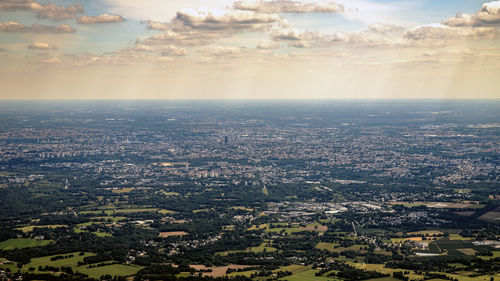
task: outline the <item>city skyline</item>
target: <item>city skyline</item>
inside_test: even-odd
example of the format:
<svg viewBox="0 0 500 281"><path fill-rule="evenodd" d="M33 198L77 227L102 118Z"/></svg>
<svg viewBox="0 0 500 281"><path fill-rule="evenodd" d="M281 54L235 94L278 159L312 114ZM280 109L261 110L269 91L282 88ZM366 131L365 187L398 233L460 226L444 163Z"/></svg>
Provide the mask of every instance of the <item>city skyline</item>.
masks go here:
<svg viewBox="0 0 500 281"><path fill-rule="evenodd" d="M241 1L219 0L209 2L196 0L182 1L147 0L142 2L120 0L64 1L6 0L0 3L0 82L3 87L0 99L296 99L408 99L495 99L500 97L495 83L500 69L499 29L500 23L500 1L391 1L383 0L319 1Z"/></svg>

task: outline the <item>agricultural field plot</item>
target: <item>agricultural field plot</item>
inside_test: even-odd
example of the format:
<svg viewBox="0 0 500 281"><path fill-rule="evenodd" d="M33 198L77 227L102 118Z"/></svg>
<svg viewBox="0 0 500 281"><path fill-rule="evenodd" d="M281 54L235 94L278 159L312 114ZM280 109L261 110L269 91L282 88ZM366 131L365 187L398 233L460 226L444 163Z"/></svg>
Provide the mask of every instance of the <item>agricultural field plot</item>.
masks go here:
<svg viewBox="0 0 500 281"><path fill-rule="evenodd" d="M78 271L85 274L89 275L89 277L98 279L104 275L119 276L123 276L125 277L134 275L140 270L145 267L142 266L132 265L114 264L109 265L100 266L89 268L85 265L76 267L74 270Z"/></svg>
<svg viewBox="0 0 500 281"><path fill-rule="evenodd" d="M245 251L250 252L258 253L265 252L273 252L277 250L276 248L268 246L268 242L263 242L262 244L256 247L251 247L246 249Z"/></svg>
<svg viewBox="0 0 500 281"><path fill-rule="evenodd" d="M450 234L448 238L451 240L472 240L475 238L471 237L464 237L458 234L452 234L454 233Z"/></svg>
<svg viewBox="0 0 500 281"><path fill-rule="evenodd" d="M353 251L357 252L364 253L367 251L365 250L360 250L364 247L367 247L367 245L352 245L354 246L345 247L341 247L335 248L330 251L339 253L343 251Z"/></svg>
<svg viewBox="0 0 500 281"><path fill-rule="evenodd" d="M458 249L473 248L474 246L470 241L458 240L439 239L441 240L436 240L430 243L430 244L434 244L442 250Z"/></svg>
<svg viewBox="0 0 500 281"><path fill-rule="evenodd" d="M391 238L390 241L394 243L399 243L407 241L422 241L422 237L408 237L404 238Z"/></svg>
<svg viewBox="0 0 500 281"><path fill-rule="evenodd" d="M360 228L359 230L358 228L358 233L363 234L385 234L387 231L383 229L373 228Z"/></svg>
<svg viewBox="0 0 500 281"><path fill-rule="evenodd" d="M245 252L247 253L251 252L255 253L270 252L274 252L278 250L274 247L268 246L268 242L264 242L259 245L260 246L246 248L245 250L230 250L221 252L217 252L216 255L227 256L225 255L236 253L241 253Z"/></svg>
<svg viewBox="0 0 500 281"><path fill-rule="evenodd" d="M264 232L273 233L285 233L288 235L304 231L317 232L321 235L326 231L328 230L327 226L322 225L316 222L314 223L307 224L304 228L298 225L294 225L291 227L280 227L278 226L282 226L278 224L272 224L278 227L272 228L271 229L268 225L264 231Z"/></svg>
<svg viewBox="0 0 500 281"><path fill-rule="evenodd" d="M157 212L160 210L157 208L127 208L125 209L118 209L114 210L114 213L119 213L123 214L132 213L149 212Z"/></svg>
<svg viewBox="0 0 500 281"><path fill-rule="evenodd" d="M105 207L101 207L97 210L84 210L77 212L80 214L86 215L87 214L92 214L97 215L102 214L106 216L110 216L116 214L128 214L135 213L148 212L152 212L169 213L174 211L164 210L164 211L157 208L142 207L138 208L122 208L116 208L108 206L103 206Z"/></svg>
<svg viewBox="0 0 500 281"><path fill-rule="evenodd" d="M44 271L40 271L39 268L44 268L45 266L54 267L59 269L62 267L71 267L75 273L77 271L89 275L90 277L98 279L100 276L108 274L112 276L130 276L135 274L144 267L141 266L131 265L113 264L102 266L89 267L89 265L83 265L79 266L78 262L82 262L85 257L93 256L96 254L85 252L81 253L75 252L61 255L55 255L32 259L30 263L23 266L21 270L37 273L47 273ZM66 257L64 258L55 260L53 259L58 256ZM51 272L54 274L58 274L60 272ZM35 269L32 271L28 270L31 268Z"/></svg>
<svg viewBox="0 0 500 281"><path fill-rule="evenodd" d="M176 213L175 211L164 209L162 209L158 211L158 213L166 215L164 214L172 214Z"/></svg>
<svg viewBox="0 0 500 281"><path fill-rule="evenodd" d="M257 230L266 229L268 226L268 224L262 224L258 225L253 225L249 228L248 229L249 231L253 230Z"/></svg>
<svg viewBox="0 0 500 281"><path fill-rule="evenodd" d="M399 272L403 270L400 269L386 268L384 264L373 264L359 263L349 262L346 264L348 264L357 268L369 271L376 271L380 273L393 275L392 274L395 272ZM423 279L423 276L420 275L415 273L416 272L409 270L410 273L405 275L406 276L413 280L416 280Z"/></svg>
<svg viewBox="0 0 500 281"><path fill-rule="evenodd" d="M496 280L495 277L498 278L499 276L499 274L495 275L496 276L490 275L485 275L470 277L472 276L466 276L459 274L448 273L432 272L435 273L440 274L444 274L451 278L456 279L460 281L490 281L492 277Z"/></svg>
<svg viewBox="0 0 500 281"><path fill-rule="evenodd" d="M253 212L254 210L253 208L249 208L244 206L233 206L228 209L237 210L241 210L249 212Z"/></svg>
<svg viewBox="0 0 500 281"><path fill-rule="evenodd" d="M249 270L247 271L234 272L227 274L226 275L226 276L231 277L238 276L242 276L249 277L253 274L257 274L260 272L257 270Z"/></svg>
<svg viewBox="0 0 500 281"><path fill-rule="evenodd" d="M292 274L291 276L284 277L279 280L296 281L309 281L307 280L314 281L329 281L338 280L338 279L330 277L322 276L317 276L314 274L318 271L316 270L310 269L296 274Z"/></svg>
<svg viewBox="0 0 500 281"><path fill-rule="evenodd" d="M161 190L159 191L154 192L160 194L167 196L179 196L180 194L181 193L170 191Z"/></svg>
<svg viewBox="0 0 500 281"><path fill-rule="evenodd" d="M470 248L465 248L461 249L456 249L460 252L466 255L475 255L476 251L474 249Z"/></svg>
<svg viewBox="0 0 500 281"><path fill-rule="evenodd" d="M304 231L298 227L284 228L278 227L276 228L268 228L264 230L264 232L271 233L285 233L288 235L298 232Z"/></svg>
<svg viewBox="0 0 500 281"><path fill-rule="evenodd" d="M14 238L4 241L0 242L0 249L3 250L7 250L20 249L33 247L44 246L54 242L53 240L42 240L32 239L18 238Z"/></svg>
<svg viewBox="0 0 500 281"><path fill-rule="evenodd" d="M418 235L435 236L439 236L444 234L444 233L438 230L425 230L421 231L409 232L406 234L411 235Z"/></svg>
<svg viewBox="0 0 500 281"><path fill-rule="evenodd" d="M96 225L99 224L103 224L107 222L101 221L91 221L89 222L77 224L77 226L75 227L80 228L85 227L96 224Z"/></svg>
<svg viewBox="0 0 500 281"><path fill-rule="evenodd" d="M112 215L115 212L111 209L107 209L103 210L83 210L78 212L79 214L86 215L91 214L98 215L100 214L108 216Z"/></svg>
<svg viewBox="0 0 500 281"><path fill-rule="evenodd" d="M90 219L93 221L98 221L102 220L106 222L107 223L112 222L112 223L126 220L129 218L122 216L104 216L102 217L94 217Z"/></svg>
<svg viewBox="0 0 500 281"><path fill-rule="evenodd" d="M500 251L492 251L492 254L494 255L490 256L479 256L477 257L485 260L488 260L496 258L500 258Z"/></svg>
<svg viewBox="0 0 500 281"><path fill-rule="evenodd" d="M131 192L136 190L136 188L130 187L126 188L113 188L111 189L112 193L117 194L122 194Z"/></svg>
<svg viewBox="0 0 500 281"><path fill-rule="evenodd" d="M191 265L189 266L197 271L204 270L212 270L209 272L202 272L202 276L213 277L220 277L226 275L227 269L231 268L232 269L240 269L250 268L254 266L246 265L239 265L231 264L226 266L212 267L207 267L204 265ZM238 274L241 275L243 274Z"/></svg>
<svg viewBox="0 0 500 281"><path fill-rule="evenodd" d="M43 267L47 266L60 268L61 266L68 267L72 267L74 271L77 266L78 268L78 262L82 262L85 257L96 255L88 252L83 252L83 256L78 252L69 253L65 254L48 256L37 258L33 258L29 264L23 265L22 270L28 271L31 266L35 269L35 273L39 272L39 267ZM58 256L68 256L68 258L59 259L55 260L50 260Z"/></svg>
<svg viewBox="0 0 500 281"><path fill-rule="evenodd" d="M99 230L99 231L92 232L90 233L94 234L99 237L112 237L113 235L109 233L105 232L103 232Z"/></svg>
<svg viewBox="0 0 500 281"><path fill-rule="evenodd" d="M397 281L401 280L396 278L390 277L381 277L383 278L378 278L368 279L365 281Z"/></svg>
<svg viewBox="0 0 500 281"><path fill-rule="evenodd" d="M311 267L310 266L296 265L289 265L291 266L286 266L273 271L273 272L284 271L288 271L292 273L292 275L298 274L299 273L304 272L311 269Z"/></svg>
<svg viewBox="0 0 500 281"><path fill-rule="evenodd" d="M188 235L188 233L184 231L172 231L168 232L160 232L158 236L162 238L164 238L176 236L183 236Z"/></svg>
<svg viewBox="0 0 500 281"><path fill-rule="evenodd" d="M16 263L6 260L8 259L0 258L0 269L5 270L10 270L12 272L16 272L18 269Z"/></svg>
<svg viewBox="0 0 500 281"><path fill-rule="evenodd" d="M29 226L22 227L17 229L20 230L25 233L30 232L31 232L36 228L51 228L53 229L58 228L69 227L66 225L31 225Z"/></svg>
<svg viewBox="0 0 500 281"><path fill-rule="evenodd" d="M500 221L500 207L498 207L492 211L490 211L486 213L479 217L479 219L483 220L492 221Z"/></svg>
<svg viewBox="0 0 500 281"><path fill-rule="evenodd" d="M322 250L328 250L333 251L334 247L341 245L337 243L320 242L315 245L316 250L317 249Z"/></svg>

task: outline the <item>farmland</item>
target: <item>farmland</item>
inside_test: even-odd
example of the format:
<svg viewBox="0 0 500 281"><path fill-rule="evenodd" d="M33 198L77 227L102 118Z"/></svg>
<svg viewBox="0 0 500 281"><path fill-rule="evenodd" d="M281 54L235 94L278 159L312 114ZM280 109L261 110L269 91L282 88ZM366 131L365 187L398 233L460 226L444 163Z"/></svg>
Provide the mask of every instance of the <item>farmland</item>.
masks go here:
<svg viewBox="0 0 500 281"><path fill-rule="evenodd" d="M21 249L26 248L44 246L53 242L55 241L49 240L39 240L33 239L13 238L15 239L11 239L1 242L0 243L0 249L5 250Z"/></svg>

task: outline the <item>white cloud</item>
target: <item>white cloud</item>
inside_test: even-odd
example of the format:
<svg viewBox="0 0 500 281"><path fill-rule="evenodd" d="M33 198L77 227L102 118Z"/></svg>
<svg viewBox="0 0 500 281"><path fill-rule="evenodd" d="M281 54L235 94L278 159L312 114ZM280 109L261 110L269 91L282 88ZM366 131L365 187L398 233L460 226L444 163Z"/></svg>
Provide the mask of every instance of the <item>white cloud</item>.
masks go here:
<svg viewBox="0 0 500 281"><path fill-rule="evenodd" d="M204 45L209 43L213 40L222 36L220 33L214 32L185 31L176 32L171 30L169 30L164 33L159 34L155 34L145 39L136 41L139 43L142 43L148 45L162 45L166 44L185 45Z"/></svg>
<svg viewBox="0 0 500 281"><path fill-rule="evenodd" d="M168 31L167 30L171 29L171 25L167 23L150 20L148 20L143 22L147 24L147 28L149 29L156 30Z"/></svg>
<svg viewBox="0 0 500 281"><path fill-rule="evenodd" d="M208 1L204 0L142 0L138 1L130 0L103 0L106 6L108 11L124 16L125 18L139 20L150 20L164 22L169 20L174 17L178 11L184 8L216 8L223 9L231 6L234 0L212 0Z"/></svg>
<svg viewBox="0 0 500 281"><path fill-rule="evenodd" d="M344 5L329 1L313 2L303 2L286 0L282 0L264 1L259 0L257 1L236 1L233 5L233 9L248 10L261 13L344 13Z"/></svg>
<svg viewBox="0 0 500 281"><path fill-rule="evenodd" d="M239 54L241 53L241 49L236 47L228 47L218 46L216 47L210 48L205 50L204 53L205 56L227 56Z"/></svg>
<svg viewBox="0 0 500 281"><path fill-rule="evenodd" d="M43 42L34 42L29 45L28 46L29 49L47 50L56 50L57 48L58 47L49 43Z"/></svg>
<svg viewBox="0 0 500 281"><path fill-rule="evenodd" d="M484 3L479 11L473 14L459 13L454 17L446 19L442 23L449 26L482 26L496 24L500 24L500 1L494 1L490 2Z"/></svg>
<svg viewBox="0 0 500 281"><path fill-rule="evenodd" d="M176 46L171 45L161 46L155 46L139 44L133 48L133 52L134 51L142 52L140 51L149 52L157 52L161 53L162 56L183 56L187 55L187 51L185 49L176 47Z"/></svg>
<svg viewBox="0 0 500 281"><path fill-rule="evenodd" d="M404 34L404 38L415 41L422 40L442 40L465 39L490 39L496 37L496 29L487 27L467 28L454 28L442 25L425 25L423 26L419 26L405 32Z"/></svg>
<svg viewBox="0 0 500 281"><path fill-rule="evenodd" d="M260 42L257 46L258 49L276 49L280 48L280 45L278 43L274 42Z"/></svg>
<svg viewBox="0 0 500 281"><path fill-rule="evenodd" d="M0 32L26 33L72 33L76 31L75 29L70 26L66 24L62 24L57 26L51 26L36 24L30 25L32 26L27 26L17 22L0 22Z"/></svg>
<svg viewBox="0 0 500 281"><path fill-rule="evenodd" d="M369 31L371 32L383 34L386 34L394 32L401 32L405 30L406 29L402 26L397 25L393 24L375 23L369 26Z"/></svg>
<svg viewBox="0 0 500 281"><path fill-rule="evenodd" d="M89 16L85 15L78 18L77 21L80 24L87 24L106 23L112 23L121 22L125 21L123 17L119 15L107 14L100 14L102 15L94 16Z"/></svg>
<svg viewBox="0 0 500 281"><path fill-rule="evenodd" d="M83 8L80 4L76 3L65 7L61 6L54 5L53 3L48 3L44 5L34 1L35 0L2 0L0 3L0 11L31 11L36 13L39 18L48 18L52 19L61 20L75 18L76 14L84 12Z"/></svg>
<svg viewBox="0 0 500 281"><path fill-rule="evenodd" d="M264 28L274 23L282 22L282 20L277 14L261 14L248 11L217 9L196 9L186 8L177 12L174 22L175 28L179 28L179 24L190 29L221 30L255 30Z"/></svg>
<svg viewBox="0 0 500 281"><path fill-rule="evenodd" d="M50 57L52 58L45 59L41 61L41 63L48 64L62 64L62 61L57 57Z"/></svg>

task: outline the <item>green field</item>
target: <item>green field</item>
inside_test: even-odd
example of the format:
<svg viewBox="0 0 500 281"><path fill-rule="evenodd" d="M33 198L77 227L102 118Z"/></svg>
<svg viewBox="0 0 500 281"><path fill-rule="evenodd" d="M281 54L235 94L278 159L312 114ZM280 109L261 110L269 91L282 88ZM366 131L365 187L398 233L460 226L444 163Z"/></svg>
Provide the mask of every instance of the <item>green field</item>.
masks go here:
<svg viewBox="0 0 500 281"><path fill-rule="evenodd" d="M23 270L27 270L31 267L35 268L35 272L38 272L38 267L40 266L45 267L43 266L62 267L62 266L69 267L73 267L74 270L79 261L83 261L84 258L90 256L94 256L95 254L87 252L84 252L84 255L80 256L78 251L71 253L63 254L60 256L73 255L73 257L51 261L50 259L58 255L47 256L38 258L33 258L30 263L23 266Z"/></svg>
<svg viewBox="0 0 500 281"><path fill-rule="evenodd" d="M60 268L61 267L72 267L73 271L77 271L89 275L90 277L98 279L102 275L108 274L112 276L130 276L136 274L139 270L143 268L142 266L114 264L90 268L86 265L78 266L78 262L82 261L86 257L95 255L95 254L86 252L80 256L78 251L73 253L71 253L60 255L62 256L73 255L73 257L66 258L53 261L49 260L53 257L57 256L57 255L41 257L39 258L33 258L30 263L23 266L22 269L24 271L28 271L30 267L35 268L35 273L40 272L37 268L48 266Z"/></svg>
<svg viewBox="0 0 500 281"><path fill-rule="evenodd" d="M291 228L269 228L265 230L264 231L264 232L273 233L280 233L283 231L287 234L289 235L294 233L304 231L297 227L293 227Z"/></svg>
<svg viewBox="0 0 500 281"><path fill-rule="evenodd" d="M99 237L112 237L112 234L105 232L103 232L99 230L91 233L94 234Z"/></svg>
<svg viewBox="0 0 500 281"><path fill-rule="evenodd" d="M20 230L26 233L26 232L30 232L34 230L36 228L52 228L67 227L67 225L39 225L41 226L29 225L31 226L22 227L17 229Z"/></svg>
<svg viewBox="0 0 500 281"><path fill-rule="evenodd" d="M492 251L493 255L494 256L477 256L480 258L486 260L488 260L500 257L500 251Z"/></svg>
<svg viewBox="0 0 500 281"><path fill-rule="evenodd" d="M293 275L281 278L280 280L297 281L304 281L308 280L315 281L315 280L322 281L337 280L339 279L329 277L321 276L317 276L314 274L318 271L316 270L310 269Z"/></svg>
<svg viewBox="0 0 500 281"><path fill-rule="evenodd" d="M258 253L266 251L267 252L273 252L277 250L276 248L272 247L266 247L267 243L265 242L262 243L262 244L256 247L252 247L247 249L246 251L248 251Z"/></svg>
<svg viewBox="0 0 500 281"><path fill-rule="evenodd" d="M113 210L108 209L106 210L90 210L80 211L77 213L82 214L104 214L108 216L113 214L114 213Z"/></svg>
<svg viewBox="0 0 500 281"><path fill-rule="evenodd" d="M298 274L305 271L309 270L312 268L309 266L295 265L291 265L289 266L283 267L276 270L273 270L273 272L282 271L288 271L292 273L293 275Z"/></svg>
<svg viewBox="0 0 500 281"><path fill-rule="evenodd" d="M130 276L135 274L144 267L143 266L129 265L117 264L109 265L91 268L87 268L87 266L79 266L73 269L75 270L88 275L93 278L98 279L100 276L108 274L112 276Z"/></svg>
<svg viewBox="0 0 500 281"><path fill-rule="evenodd" d="M471 240L474 238L470 237L464 237L458 234L453 234L453 233L449 235L449 239L452 240Z"/></svg>
<svg viewBox="0 0 500 281"><path fill-rule="evenodd" d="M1 242L0 243L0 249L5 250L9 250L27 248L41 246L45 246L55 241L51 240L41 240L31 239L17 238L13 238L15 239L11 239Z"/></svg>
<svg viewBox="0 0 500 281"><path fill-rule="evenodd" d="M265 187L262 188L262 193L265 195L269 195L268 189Z"/></svg>
<svg viewBox="0 0 500 281"><path fill-rule="evenodd" d="M335 246L339 246L339 244L337 243L330 243L324 242L320 242L314 246L316 247L314 248L321 250L328 250L332 251L333 250Z"/></svg>

